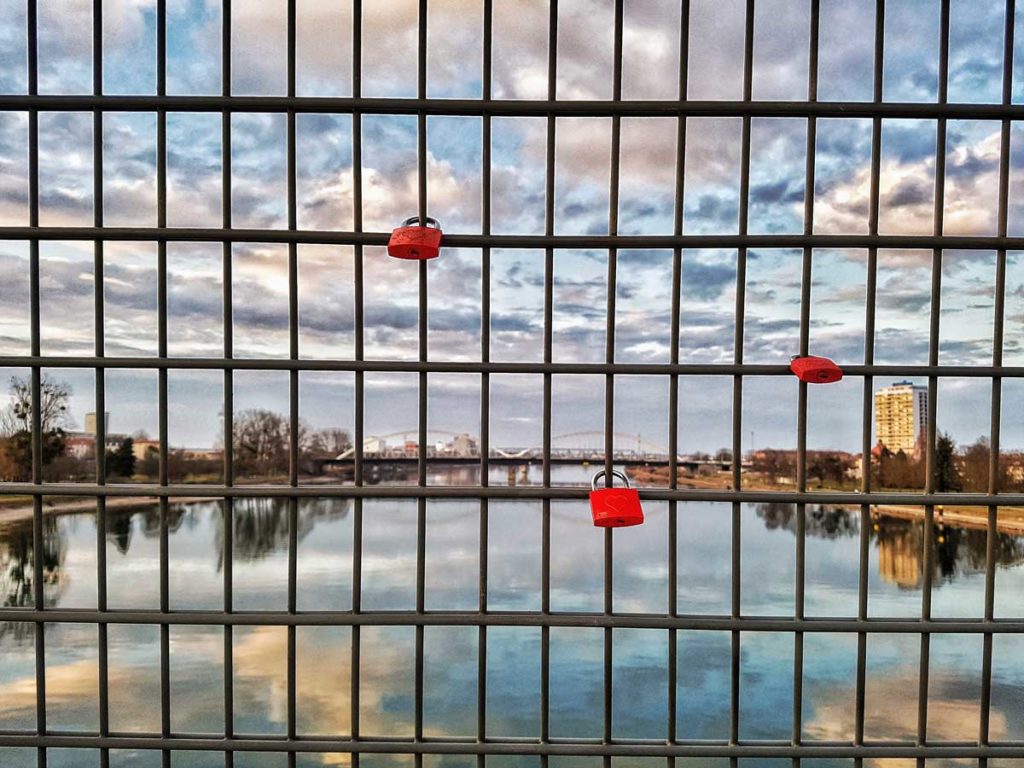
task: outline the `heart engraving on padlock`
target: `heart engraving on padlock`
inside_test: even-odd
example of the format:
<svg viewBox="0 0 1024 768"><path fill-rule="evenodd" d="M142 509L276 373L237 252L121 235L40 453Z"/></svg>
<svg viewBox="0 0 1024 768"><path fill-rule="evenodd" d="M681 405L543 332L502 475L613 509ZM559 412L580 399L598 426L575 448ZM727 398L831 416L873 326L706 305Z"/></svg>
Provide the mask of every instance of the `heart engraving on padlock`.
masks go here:
<svg viewBox="0 0 1024 768"><path fill-rule="evenodd" d="M592 479L592 485L589 497L594 526L600 527L624 527L643 524L644 517L637 490L629 487L629 481L625 474L617 470L612 471L612 476L621 478L626 487L615 487L597 488L597 480L606 475L605 470L599 470Z"/></svg>

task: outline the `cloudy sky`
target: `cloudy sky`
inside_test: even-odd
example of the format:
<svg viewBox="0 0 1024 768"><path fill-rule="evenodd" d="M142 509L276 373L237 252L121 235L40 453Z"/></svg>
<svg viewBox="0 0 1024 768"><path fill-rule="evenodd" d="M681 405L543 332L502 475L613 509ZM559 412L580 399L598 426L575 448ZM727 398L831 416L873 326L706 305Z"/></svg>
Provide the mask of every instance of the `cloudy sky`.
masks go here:
<svg viewBox="0 0 1024 768"><path fill-rule="evenodd" d="M740 203L741 120L688 118L683 200L675 201L676 119L622 119L619 232L671 235L676 204L682 206L685 233L737 234ZM867 233L871 120L818 119L813 190L805 183L806 120L754 118L751 125L750 233L803 233L804 197L812 194L814 233ZM111 112L95 137L90 113L46 112L39 117L40 223L85 227L93 223L93 141L103 143L104 219L109 226L156 226L156 114ZM351 115L304 114L297 117L298 228L350 231L354 225ZM611 119L558 118L555 127L555 234L608 233ZM234 355L268 359L288 357L287 246L246 242L231 249ZM281 113L232 116L232 223L239 228L286 229L286 119ZM879 229L886 234L933 233L936 124L926 120L885 119L882 124ZM492 125L492 232L540 234L544 231L546 119L494 118ZM223 355L221 246L215 242L168 245L168 341L172 357ZM300 356L348 359L354 357L353 254L349 246L299 246ZM801 251L759 248L748 253L743 359L751 363L785 363L798 349ZM619 251L615 349L618 362L663 363L670 361L671 250ZM221 116L173 112L167 116L168 225L218 227L221 223ZM680 361L732 363L737 253L703 248L682 253ZM428 209L450 233L479 233L481 225L482 119L438 116L427 119ZM1000 122L952 119L947 126L944 234L996 234ZM882 249L879 253L875 362L923 364L927 361L932 252ZM996 253L948 250L943 257L939 350L942 365L991 363ZM415 116L362 116L363 229L384 233L417 210ZM152 356L157 353L156 248L151 242L111 243L104 250L105 349L109 355ZM826 249L813 252L810 350L848 364L864 362L865 249ZM92 243L44 242L41 246L42 351L49 356L94 353ZM491 360L540 362L543 348L543 251L498 249L492 253ZM554 254L554 361L604 361L607 252L561 249ZM447 249L429 268L429 359L479 361L481 353L481 262L478 249ZM883 99L892 102L935 102L938 96L939 0L903 0L886 4ZM632 0L624 6L623 98L678 99L680 19L678 0ZM807 97L809 0L759 0L756 7L752 93L755 100L801 100ZM562 100L612 97L612 0L560 0L556 96ZM742 99L743 0L691 0L687 94L693 99ZM418 359L417 267L365 249L365 352L367 359ZM871 100L874 2L822 0L817 94L821 100ZM547 98L548 7L542 0L497 0L494 5L494 97L501 99ZM948 96L952 102L999 103L1002 89L1003 2L953 3ZM428 21L428 96L482 97L482 4L468 0L431 0ZM351 6L342 0L298 0L297 93L302 96L351 96ZM417 1L375 0L363 7L363 96L416 96ZM221 93L221 19L218 1L168 0L167 92L192 95ZM250 96L286 93L286 1L234 4L231 92ZM48 95L92 92L91 6L83 0L49 0L39 5L39 91ZM155 0L106 0L103 23L104 92L111 94L155 94ZM208 446L218 441L223 377L217 372L170 372L171 446ZM731 378L701 377L680 382L680 444L682 451L715 450L731 443ZM744 384L744 446L795 446L797 387L791 378L753 377ZM615 408L619 444L667 445L668 379L635 375L617 380ZM492 375L492 434L496 447L540 444L540 375ZM811 391L809 447L859 450L862 381L853 379ZM0 355L29 353L27 242L0 242ZM27 113L0 112L0 225L27 225ZM157 431L156 377L153 371L117 370L105 380L112 432ZM944 378L939 384L938 427L967 443L989 432L990 381ZM416 431L416 375L366 375L366 434ZM604 378L555 376L553 434L603 430ZM431 375L429 428L478 433L480 382L476 375ZM300 378L301 416L314 427L352 426L352 374L304 373ZM0 0L0 92L26 93L24 2ZM1004 364L1024 365L1024 256L1008 253ZM287 410L287 374L238 372L235 407ZM1008 234L1024 235L1024 128L1012 125ZM73 386L72 418L80 428L95 396L92 371L48 370ZM1004 385L1003 414L1024 409L1024 385L1011 379ZM1003 444L1024 449L1024 426L1004 415ZM1024 55L1017 55L1013 101L1024 101Z"/></svg>

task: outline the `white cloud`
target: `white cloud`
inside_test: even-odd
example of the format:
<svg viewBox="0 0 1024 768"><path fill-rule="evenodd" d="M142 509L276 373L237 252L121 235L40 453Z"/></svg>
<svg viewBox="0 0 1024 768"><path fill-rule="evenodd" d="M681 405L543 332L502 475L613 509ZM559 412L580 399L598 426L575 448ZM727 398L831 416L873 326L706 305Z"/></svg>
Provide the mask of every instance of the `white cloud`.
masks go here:
<svg viewBox="0 0 1024 768"><path fill-rule="evenodd" d="M943 233L947 235L995 234L996 225L996 191L998 187L999 131L994 131L973 144L956 147L947 157L944 222ZM879 228L884 234L932 234L934 226L934 157L911 161L892 157L881 166L879 180ZM846 233L863 231L870 202L870 167L860 167L849 181L837 183L815 201L815 232L820 233ZM960 170L977 161L982 164L982 170L974 172ZM1024 187L1024 182L1013 180L1014 192Z"/></svg>

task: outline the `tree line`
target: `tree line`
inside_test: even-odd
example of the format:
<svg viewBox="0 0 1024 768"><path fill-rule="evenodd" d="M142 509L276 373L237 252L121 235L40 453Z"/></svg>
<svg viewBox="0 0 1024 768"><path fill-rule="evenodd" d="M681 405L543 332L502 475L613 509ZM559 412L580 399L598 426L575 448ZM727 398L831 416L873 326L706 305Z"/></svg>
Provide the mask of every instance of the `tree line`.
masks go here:
<svg viewBox="0 0 1024 768"><path fill-rule="evenodd" d="M288 471L291 439L290 420L283 415L266 409L248 409L235 415L232 427L233 458L235 471L244 474L265 477L279 475ZM353 447L349 430L338 428L312 430L300 419L297 432L298 454L300 461L315 457L332 457L343 453Z"/></svg>
<svg viewBox="0 0 1024 768"><path fill-rule="evenodd" d="M289 418L269 409L249 409L234 415L232 427L233 468L237 475L272 479L288 473L292 441ZM40 378L39 421L43 481L86 480L95 470L95 459L79 459L67 454L71 386L45 375ZM26 482L32 479L32 442L33 420L31 379L14 376L9 382L10 403L0 411L0 480ZM935 490L982 492L988 491L991 449L985 437L959 450L949 434L939 433L935 451ZM925 487L925 459L881 447L870 463L874 488L913 489ZM104 448L106 479L157 478L159 471L159 452L152 448L138 458L134 440L146 438L145 432L124 437ZM851 476L858 460L849 454L833 451L807 451L807 482L834 489L857 484ZM314 430L300 420L297 432L299 461L340 455L353 446L349 431L339 428ZM169 479L176 483L192 478L209 479L221 473L223 460L170 450L167 458ZM795 482L797 451L769 449L753 453L751 469L772 484L782 481ZM997 469L997 488L1004 490L1024 490L1024 454L1002 453ZM731 452L724 448L715 454L715 460L731 461Z"/></svg>
<svg viewBox="0 0 1024 768"><path fill-rule="evenodd" d="M90 480L95 474L95 458L81 458L67 453L71 420L68 410L72 390L68 384L44 375L40 380L38 428L40 432L42 480L49 482ZM249 409L235 415L232 428L234 470L237 474L265 477L278 476L288 471L291 439L288 417L266 409ZM0 481L27 482L32 480L33 452L32 439L34 424L31 379L14 376L9 383L10 402L0 412ZM143 431L131 436L122 436L104 447L104 466L107 480L126 480L134 477L153 478L159 476L160 452L152 447L139 457L135 449L136 440L149 438ZM343 428L312 429L300 421L298 428L299 460L340 455L352 446L350 433ZM168 478L175 483L192 478L209 479L222 473L223 460L209 456L197 456L181 450L168 450Z"/></svg>
<svg viewBox="0 0 1024 768"><path fill-rule="evenodd" d="M939 492L987 492L989 488L991 448L987 438L981 437L972 444L959 448L947 433L939 433L934 453L935 490ZM927 470L925 456L915 457L901 450L894 452L880 445L870 459L872 487L891 490L924 488ZM808 483L822 487L839 488L856 485L859 481L852 475L860 459L849 454L832 451L808 451L806 471ZM791 450L766 449L753 455L751 470L761 474L771 485L781 481L796 482L797 453ZM1001 453L996 470L997 489L1005 491L1024 491L1024 455L1017 453Z"/></svg>

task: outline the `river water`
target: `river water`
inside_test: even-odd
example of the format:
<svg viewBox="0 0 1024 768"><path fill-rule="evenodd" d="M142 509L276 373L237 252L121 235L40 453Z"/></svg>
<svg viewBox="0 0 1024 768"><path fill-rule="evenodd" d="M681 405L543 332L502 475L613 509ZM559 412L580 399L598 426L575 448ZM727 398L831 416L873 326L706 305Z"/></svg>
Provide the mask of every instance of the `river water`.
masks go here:
<svg viewBox="0 0 1024 768"><path fill-rule="evenodd" d="M288 506L278 499L245 499L233 503L233 602L237 611L287 609ZM352 501L310 498L299 503L297 598L299 611L348 610L352 607ZM795 508L784 503L741 506L741 602L743 615L790 616L794 613ZM361 634L360 724L362 737L412 736L414 725L415 629L408 627L363 627ZM613 632L613 737L666 739L668 631L623 629ZM685 503L678 510L678 610L684 614L729 614L731 607L731 504ZM487 736L537 738L540 728L541 630L527 626L487 630ZM363 519L362 610L411 610L415 608L417 502L367 499ZM479 502L430 499L427 504L425 575L426 610L476 610L479 578ZM497 500L490 503L487 555L488 607L493 611L541 609L541 503ZM351 630L337 627L300 627L297 631L297 730L300 735L347 735L350 731ZM554 627L550 633L550 737L601 737L603 724L603 630ZM424 733L429 736L476 736L478 633L476 626L425 628ZM236 627L233 633L234 730L239 733L285 734L287 725L287 632L280 626ZM221 501L171 506L169 550L170 608L222 610L225 518ZM218 627L170 627L171 727L175 734L224 732L224 630ZM685 740L729 738L731 635L718 631L678 632L677 735ZM792 634L749 632L741 635L740 739L791 739L794 642ZM47 727L52 730L98 730L98 641L94 624L47 624L45 638ZM806 545L806 615L853 617L857 615L859 513L809 507ZM853 740L857 642L854 634L809 633L804 637L803 739ZM868 635L865 736L869 741L916 738L920 636L879 633ZM110 731L130 733L161 730L159 627L111 624L109 628ZM928 740L977 740L983 637L936 634L930 643ZM554 501L551 528L551 610L602 612L604 534L591 526L586 502ZM616 613L665 613L668 609L668 515L665 503L646 502L646 525L614 532L613 608ZM106 545L109 608L159 609L159 515L155 507L109 512ZM921 522L879 518L870 530L869 617L920 616L924 534ZM46 607L95 608L97 598L95 513L46 517ZM936 531L932 603L934 617L982 617L984 608L985 533L947 528ZM0 624L0 729L35 730L34 631L31 623ZM994 636L991 740L1024 740L1024 636ZM995 607L996 618L1024 617L1024 538L999 535ZM32 605L20 573L32 573L30 526L0 530L0 585L6 605ZM50 766L98 766L96 751L50 750ZM160 765L159 752L112 752L112 765ZM222 754L175 753L173 766L222 766ZM0 766L35 765L34 749L0 749ZM237 754L235 765L285 766L285 755ZM348 764L347 755L300 755L298 765ZM411 756L365 756L365 766L411 764ZM558 482L583 481L584 468L560 468ZM427 758L425 765L476 765L470 758ZM492 758L495 765L536 766L536 758ZM600 760L551 760L553 764L600 766Z"/></svg>

